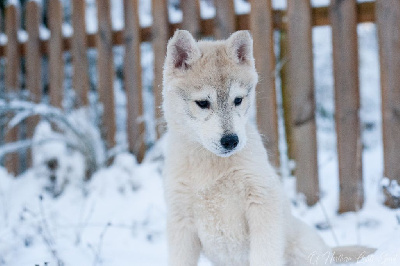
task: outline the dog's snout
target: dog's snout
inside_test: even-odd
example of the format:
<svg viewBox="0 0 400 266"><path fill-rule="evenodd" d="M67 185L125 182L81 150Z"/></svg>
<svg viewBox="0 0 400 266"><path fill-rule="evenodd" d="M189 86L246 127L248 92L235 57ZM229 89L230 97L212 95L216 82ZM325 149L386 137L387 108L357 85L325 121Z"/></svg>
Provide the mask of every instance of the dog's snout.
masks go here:
<svg viewBox="0 0 400 266"><path fill-rule="evenodd" d="M237 135L235 134L231 134L227 135L224 135L221 139L221 145L227 150L231 150L237 147L238 143L239 143L239 139Z"/></svg>

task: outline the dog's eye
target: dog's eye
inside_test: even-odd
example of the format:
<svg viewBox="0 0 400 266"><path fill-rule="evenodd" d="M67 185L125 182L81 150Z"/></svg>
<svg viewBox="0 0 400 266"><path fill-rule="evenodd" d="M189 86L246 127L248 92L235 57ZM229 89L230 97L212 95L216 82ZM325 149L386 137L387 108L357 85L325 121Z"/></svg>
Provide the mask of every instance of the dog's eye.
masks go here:
<svg viewBox="0 0 400 266"><path fill-rule="evenodd" d="M206 100L201 100L203 101L195 101L198 106L202 109L209 109L210 107L210 102Z"/></svg>
<svg viewBox="0 0 400 266"><path fill-rule="evenodd" d="M242 99L244 98L238 97L236 98L235 98L234 102L235 106L239 106L242 102Z"/></svg>

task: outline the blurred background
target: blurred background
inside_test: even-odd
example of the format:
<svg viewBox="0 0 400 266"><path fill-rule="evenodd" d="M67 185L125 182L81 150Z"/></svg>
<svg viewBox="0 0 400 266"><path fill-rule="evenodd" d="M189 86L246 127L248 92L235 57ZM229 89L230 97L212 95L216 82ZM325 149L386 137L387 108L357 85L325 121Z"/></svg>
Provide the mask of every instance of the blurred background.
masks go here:
<svg viewBox="0 0 400 266"><path fill-rule="evenodd" d="M254 54L260 79L257 89L257 109L254 116L272 162L280 174L296 216L317 229L330 246L360 244L379 248L376 256L365 265L399 265L400 185L400 62L400 2L396 0L361 1L351 0L187 0L1 0L0 8L0 265L166 265L165 210L162 185L163 154L165 125L161 113L162 68L168 40L176 29L188 29L196 39L224 39L237 30L250 30L254 40ZM199 265L211 265L203 257Z"/></svg>

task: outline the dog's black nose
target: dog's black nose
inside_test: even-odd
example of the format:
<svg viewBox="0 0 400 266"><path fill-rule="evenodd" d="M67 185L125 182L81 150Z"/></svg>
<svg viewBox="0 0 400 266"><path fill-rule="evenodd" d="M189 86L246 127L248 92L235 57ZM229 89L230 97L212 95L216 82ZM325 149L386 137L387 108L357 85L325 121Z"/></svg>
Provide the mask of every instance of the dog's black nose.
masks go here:
<svg viewBox="0 0 400 266"><path fill-rule="evenodd" d="M239 141L238 136L235 134L230 134L228 135L224 135L221 139L221 145L227 150L231 150L235 148L238 145Z"/></svg>

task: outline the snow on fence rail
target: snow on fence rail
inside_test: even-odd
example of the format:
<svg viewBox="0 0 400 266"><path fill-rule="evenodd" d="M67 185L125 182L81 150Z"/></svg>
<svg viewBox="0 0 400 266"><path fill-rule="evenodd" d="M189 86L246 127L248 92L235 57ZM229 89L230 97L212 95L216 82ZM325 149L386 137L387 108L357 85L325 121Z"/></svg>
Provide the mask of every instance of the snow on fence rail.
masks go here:
<svg viewBox="0 0 400 266"><path fill-rule="evenodd" d="M125 49L124 64L124 84L127 101L127 130L129 149L141 159L145 151L143 136L144 126L140 118L143 114L140 46L142 42L152 42L154 54L154 77L156 120L163 116L159 108L161 101L162 67L168 39L177 28L190 30L195 37L206 37L225 38L235 30L250 29L253 35L256 63L262 82L258 85L257 120L261 133L269 138L265 143L275 165L279 165L278 126L275 82L277 65L275 61L273 34L276 30L280 32L283 69L279 73L283 81L282 89L285 112L285 123L290 157L296 161L297 190L306 196L308 205L316 203L319 197L316 133L312 43L312 26L331 25L332 29L335 88L336 118L340 184L340 212L351 211L361 207L363 200L359 111L360 107L358 73L357 23L373 22L377 24L380 49L384 158L385 176L400 183L400 77L400 29L400 2L396 0L378 0L374 2L357 3L353 0L344 1L332 0L329 7L312 7L309 0L288 0L287 10L273 10L269 0L252 0L250 14L235 15L233 0L215 0L216 16L210 19L201 19L199 0L180 0L183 18L181 23L169 23L167 0L152 0L153 23L151 27L139 27L138 0L124 0L124 29L112 30L109 0L97 0L98 32L91 34L85 32L85 1L73 1L72 14L73 35L63 37L62 30L63 17L61 1L51 0L47 9L50 34L49 38L41 38L39 31L41 23L41 8L36 1L28 2L25 9L25 28L28 36L26 40L19 39L20 21L19 7L10 4L5 10L4 27L8 42L0 43L0 57L6 58L5 83L7 92L16 92L20 89L21 57L26 59L26 87L38 103L42 98L41 57L46 55L49 59L49 98L52 105L61 108L64 74L63 51L70 51L74 70L73 84L80 106L88 105L89 75L86 53L89 48L96 48L98 74L97 91L104 108L103 124L108 148L115 146L116 123L113 90L113 47L122 45ZM7 157L6 164L9 170L16 172L18 159L14 153ZM5 142L16 141L16 132L14 128L5 135ZM31 119L29 129L33 128L38 119ZM386 204L396 207L389 196ZM161 126L157 135L162 134Z"/></svg>

